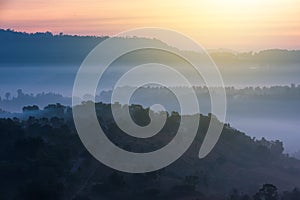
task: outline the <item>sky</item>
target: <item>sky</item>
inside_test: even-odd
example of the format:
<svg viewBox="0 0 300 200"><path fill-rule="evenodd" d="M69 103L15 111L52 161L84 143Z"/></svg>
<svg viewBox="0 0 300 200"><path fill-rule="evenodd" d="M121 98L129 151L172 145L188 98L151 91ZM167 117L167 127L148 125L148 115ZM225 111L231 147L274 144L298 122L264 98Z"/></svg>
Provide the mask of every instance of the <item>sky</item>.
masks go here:
<svg viewBox="0 0 300 200"><path fill-rule="evenodd" d="M50 31L54 33L61 33L83 35L113 35L126 30L141 27L161 27L175 30L184 34L192 38L205 47L211 49L223 48L235 50L255 50L275 48L294 49L300 49L300 0L209 0L205 1L197 0L107 0L46 0L0 0L0 28L10 28L18 31L35 32L39 32Z"/></svg>

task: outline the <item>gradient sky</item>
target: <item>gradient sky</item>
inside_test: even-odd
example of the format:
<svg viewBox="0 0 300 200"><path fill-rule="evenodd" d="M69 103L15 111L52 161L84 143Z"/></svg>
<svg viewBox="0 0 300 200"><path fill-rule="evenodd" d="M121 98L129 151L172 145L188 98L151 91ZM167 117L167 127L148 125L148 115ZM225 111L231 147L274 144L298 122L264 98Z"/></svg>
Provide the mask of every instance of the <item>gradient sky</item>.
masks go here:
<svg viewBox="0 0 300 200"><path fill-rule="evenodd" d="M192 37L206 48L227 48L237 50L256 50L270 48L300 49L300 0L209 0L205 1L197 0L143 0L139 1L135 0L87 0L83 1L79 0L53 0L49 1L39 0L0 0L0 27L14 29L19 31L36 32L50 31L56 33L62 32L70 34L87 35L112 35L125 30L139 27L148 26L161 27L173 29Z"/></svg>

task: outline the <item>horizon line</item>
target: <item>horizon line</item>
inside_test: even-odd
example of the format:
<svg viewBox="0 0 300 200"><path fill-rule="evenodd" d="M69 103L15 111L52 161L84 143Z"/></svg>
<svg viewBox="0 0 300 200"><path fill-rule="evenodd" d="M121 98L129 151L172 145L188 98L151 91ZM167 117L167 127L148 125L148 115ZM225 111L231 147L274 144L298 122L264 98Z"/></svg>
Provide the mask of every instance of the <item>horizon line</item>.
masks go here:
<svg viewBox="0 0 300 200"><path fill-rule="evenodd" d="M49 33L53 36L62 36L81 37L86 37L105 38L110 38L114 35L105 35L79 34L75 34L60 32L53 32L49 30L50 31L38 31L34 32L17 30L12 28L1 28L0 26L0 31L8 31L14 33L18 33L30 35L39 34L45 34ZM254 50L238 50L230 48L222 47L218 47L220 48L206 48L206 50L210 53L212 53L212 51L221 52L229 52L234 54L235 53L250 53L248 52L258 53L262 51L269 50L277 50L296 51L300 51L300 47L299 49L288 48L284 48L280 47L276 48L273 47L260 49Z"/></svg>

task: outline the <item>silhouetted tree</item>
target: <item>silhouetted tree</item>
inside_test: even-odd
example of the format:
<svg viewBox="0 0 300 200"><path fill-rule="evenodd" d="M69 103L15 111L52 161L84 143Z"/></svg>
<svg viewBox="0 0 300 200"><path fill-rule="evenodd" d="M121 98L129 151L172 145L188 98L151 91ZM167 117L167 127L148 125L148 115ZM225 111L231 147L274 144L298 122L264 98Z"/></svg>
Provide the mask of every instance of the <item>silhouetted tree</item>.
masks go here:
<svg viewBox="0 0 300 200"><path fill-rule="evenodd" d="M39 107L36 105L32 105L34 106L25 106L22 108L23 112L37 111L39 111Z"/></svg>
<svg viewBox="0 0 300 200"><path fill-rule="evenodd" d="M10 100L9 99L11 95L11 93L10 92L6 92L5 94L6 100Z"/></svg>
<svg viewBox="0 0 300 200"><path fill-rule="evenodd" d="M282 155L282 154L284 150L283 143L281 141L277 140L274 142L273 142L270 148L272 154L276 156L281 155Z"/></svg>
<svg viewBox="0 0 300 200"><path fill-rule="evenodd" d="M271 184L264 184L262 188L255 194L253 198L255 199L253 200L278 200L279 198L276 186L275 186Z"/></svg>
<svg viewBox="0 0 300 200"><path fill-rule="evenodd" d="M22 90L23 89L18 89L17 92L17 97L19 98L23 98L21 97L25 95L24 94Z"/></svg>

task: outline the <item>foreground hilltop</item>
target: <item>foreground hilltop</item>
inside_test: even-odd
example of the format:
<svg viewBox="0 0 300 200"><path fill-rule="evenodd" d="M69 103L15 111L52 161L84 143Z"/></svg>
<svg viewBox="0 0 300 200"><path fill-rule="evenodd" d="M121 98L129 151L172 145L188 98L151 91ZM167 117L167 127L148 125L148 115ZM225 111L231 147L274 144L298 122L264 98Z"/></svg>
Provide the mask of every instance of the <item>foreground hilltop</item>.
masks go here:
<svg viewBox="0 0 300 200"><path fill-rule="evenodd" d="M187 152L173 164L158 171L144 174L130 174L116 171L109 168L100 163L89 154L82 144L75 131L70 109L61 105L48 105L47 110L41 111L35 117L35 110L27 108L27 120L15 119L0 119L0 172L1 176L0 199L7 199L19 198L24 199L196 199L226 199L230 194L249 199L256 193L263 184L270 183L266 187L277 187L281 196L295 194L292 192L282 193L283 190L290 190L300 186L300 161L283 154L283 144L279 141L268 141L264 139L259 140L252 138L233 128L229 124L225 124L221 137L214 149L206 158L199 160L198 152L212 115L206 116L200 115L200 125L196 139ZM111 110L111 105L98 103L96 107L100 123L110 140L120 147L129 151L142 152L152 151L165 145L175 136L181 117L176 111L168 114L167 122L161 131L157 136L147 139L138 139L130 137L121 131L112 119ZM143 125L149 123L148 110L138 105L131 105L129 108L134 121L138 124Z"/></svg>

